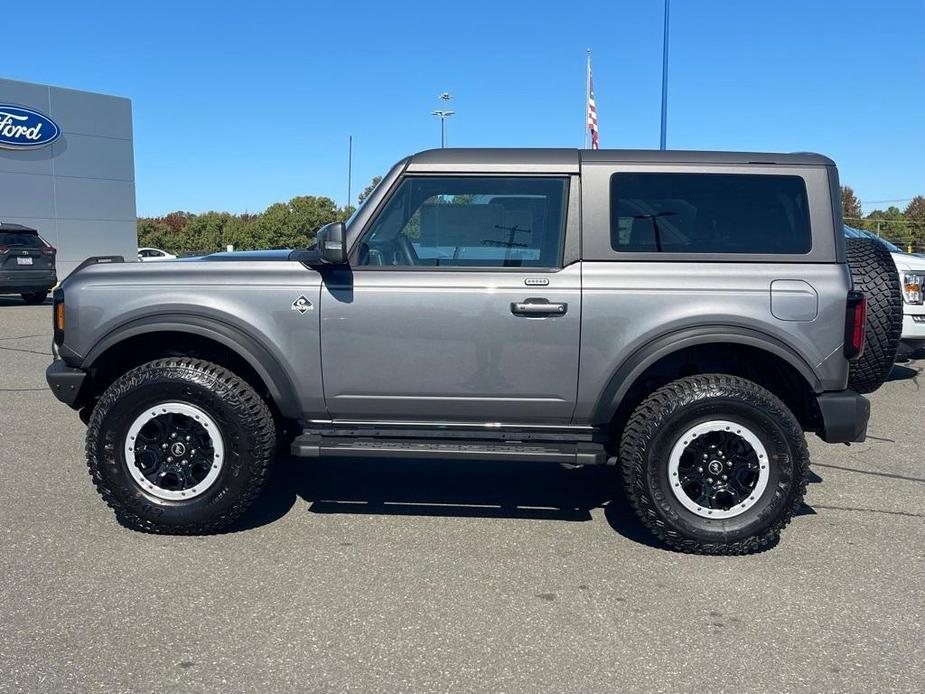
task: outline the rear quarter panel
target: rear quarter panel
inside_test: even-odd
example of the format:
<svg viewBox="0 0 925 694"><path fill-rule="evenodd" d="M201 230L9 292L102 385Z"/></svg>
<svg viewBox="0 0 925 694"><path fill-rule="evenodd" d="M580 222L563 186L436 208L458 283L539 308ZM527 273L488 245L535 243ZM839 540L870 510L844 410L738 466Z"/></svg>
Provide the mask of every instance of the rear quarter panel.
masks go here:
<svg viewBox="0 0 925 694"><path fill-rule="evenodd" d="M793 351L813 375L817 390L842 390L847 386L848 363L841 353L844 337L845 299L852 282L844 257L840 220L832 197L838 173L832 166L779 166L770 164L728 165L654 164L597 162L582 164L582 325L579 388L574 420L580 424L593 418L601 397L619 366L653 340L689 328L705 325L744 328L764 334ZM617 172L751 173L802 176L806 184L812 237L812 250L804 255L768 255L617 253L610 245L610 177ZM816 298L815 311L806 309L814 291ZM772 283L775 289L772 313Z"/></svg>

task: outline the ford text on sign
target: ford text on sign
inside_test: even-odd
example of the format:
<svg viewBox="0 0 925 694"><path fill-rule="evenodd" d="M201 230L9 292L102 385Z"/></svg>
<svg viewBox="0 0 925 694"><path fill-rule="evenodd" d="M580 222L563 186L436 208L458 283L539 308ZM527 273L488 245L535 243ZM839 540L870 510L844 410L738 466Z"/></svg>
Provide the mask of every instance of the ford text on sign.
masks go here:
<svg viewBox="0 0 925 694"><path fill-rule="evenodd" d="M27 108L0 104L0 148L11 149L29 149L47 146L56 140L60 134L60 128L54 121L42 114Z"/></svg>

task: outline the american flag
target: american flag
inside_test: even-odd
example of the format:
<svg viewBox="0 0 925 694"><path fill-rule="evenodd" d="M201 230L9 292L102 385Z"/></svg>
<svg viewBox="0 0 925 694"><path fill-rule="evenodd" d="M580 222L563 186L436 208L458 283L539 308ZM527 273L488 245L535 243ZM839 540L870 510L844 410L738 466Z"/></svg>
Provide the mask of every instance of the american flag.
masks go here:
<svg viewBox="0 0 925 694"><path fill-rule="evenodd" d="M588 72L588 93L587 116L587 127L590 133L591 139L591 149L599 149L598 130L598 125L596 107L591 74L590 62L589 61Z"/></svg>

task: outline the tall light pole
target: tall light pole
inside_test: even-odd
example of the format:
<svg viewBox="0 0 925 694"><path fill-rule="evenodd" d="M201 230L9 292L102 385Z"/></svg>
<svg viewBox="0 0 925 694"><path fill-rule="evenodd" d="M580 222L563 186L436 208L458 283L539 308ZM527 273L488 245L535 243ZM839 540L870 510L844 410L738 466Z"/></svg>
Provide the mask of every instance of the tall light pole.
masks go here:
<svg viewBox="0 0 925 694"><path fill-rule="evenodd" d="M669 20L670 0L665 0L664 5L664 24L663 47L662 83L661 106L661 119L660 142L660 150L666 150L667 118L668 78L669 42Z"/></svg>
<svg viewBox="0 0 925 694"><path fill-rule="evenodd" d="M441 121L441 148L446 148L446 123L447 119L455 114L453 110L440 109L432 112L432 115L439 117ZM453 97L453 95L448 92L444 92L439 97L443 102L448 104Z"/></svg>

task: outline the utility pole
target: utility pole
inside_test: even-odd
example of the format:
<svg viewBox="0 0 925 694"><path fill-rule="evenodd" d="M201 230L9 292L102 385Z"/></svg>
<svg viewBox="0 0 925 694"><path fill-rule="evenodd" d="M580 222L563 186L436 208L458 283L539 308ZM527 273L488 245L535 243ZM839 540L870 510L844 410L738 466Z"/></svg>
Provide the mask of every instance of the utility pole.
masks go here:
<svg viewBox="0 0 925 694"><path fill-rule="evenodd" d="M347 201L346 205L348 208L351 204L352 194L352 134L348 138L348 156L347 179Z"/></svg>
<svg viewBox="0 0 925 694"><path fill-rule="evenodd" d="M455 114L455 111L443 109L439 109L432 112L432 115L439 117L441 121L441 148L445 148L447 139L446 136L446 123L447 119ZM448 92L444 92L439 97L444 103L448 104L451 99L453 99L453 95Z"/></svg>
<svg viewBox="0 0 925 694"><path fill-rule="evenodd" d="M670 0L665 0L664 5L664 24L663 47L662 83L661 106L660 150L666 150L668 83L669 38L669 20Z"/></svg>

